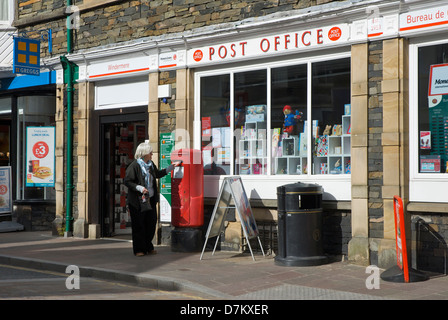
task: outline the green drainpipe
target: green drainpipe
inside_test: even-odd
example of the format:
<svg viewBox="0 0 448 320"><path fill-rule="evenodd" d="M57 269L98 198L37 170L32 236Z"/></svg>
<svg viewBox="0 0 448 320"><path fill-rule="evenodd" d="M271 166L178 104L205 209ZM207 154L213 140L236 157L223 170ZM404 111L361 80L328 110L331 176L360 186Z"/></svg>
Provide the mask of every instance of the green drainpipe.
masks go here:
<svg viewBox="0 0 448 320"><path fill-rule="evenodd" d="M67 84L67 141L66 168L67 172L66 185L66 221L64 237L72 236L73 216L73 149L73 102L74 80L74 70L75 64L69 61L66 56L61 56L60 59L64 72L64 79ZM67 52L71 54L73 45L72 28L67 28ZM71 0L67 0L67 7L71 6ZM69 26L69 16L67 16L67 26Z"/></svg>

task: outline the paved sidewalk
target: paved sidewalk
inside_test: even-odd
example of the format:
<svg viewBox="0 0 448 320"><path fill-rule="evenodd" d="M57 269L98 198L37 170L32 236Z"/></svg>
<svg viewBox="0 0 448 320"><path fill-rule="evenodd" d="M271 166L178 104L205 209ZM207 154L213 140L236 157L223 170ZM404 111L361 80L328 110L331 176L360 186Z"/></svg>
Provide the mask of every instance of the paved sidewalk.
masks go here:
<svg viewBox="0 0 448 320"><path fill-rule="evenodd" d="M204 299L236 300L369 300L390 299L417 300L421 299L448 300L448 277L444 276L433 277L426 281L413 283L394 283L381 280L379 289L366 289L366 280L370 274L366 273L366 268L344 262L334 262L320 266L306 267L285 267L276 265L272 256L255 255L256 261L252 260L251 256L228 252L217 252L212 256L211 252L205 252L202 261L199 253L186 253L172 252L170 246L158 246L158 255L135 257L132 253L132 244L128 241L122 241L115 239L85 239L52 237L50 232L8 232L0 234L0 264L12 265L52 271L65 272L67 265L77 265L81 271L81 277L85 276L133 282L157 289L195 291Z"/></svg>

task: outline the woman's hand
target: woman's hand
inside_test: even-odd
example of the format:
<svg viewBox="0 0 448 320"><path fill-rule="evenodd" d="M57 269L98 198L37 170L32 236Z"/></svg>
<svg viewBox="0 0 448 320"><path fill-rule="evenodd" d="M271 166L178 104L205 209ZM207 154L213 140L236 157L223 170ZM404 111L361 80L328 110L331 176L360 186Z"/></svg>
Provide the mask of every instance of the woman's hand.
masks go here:
<svg viewBox="0 0 448 320"><path fill-rule="evenodd" d="M178 161L174 163L173 162L174 167L180 166L181 165L183 161Z"/></svg>
<svg viewBox="0 0 448 320"><path fill-rule="evenodd" d="M145 194L149 192L145 187L139 185L137 186L136 187L137 191L138 191L143 194Z"/></svg>

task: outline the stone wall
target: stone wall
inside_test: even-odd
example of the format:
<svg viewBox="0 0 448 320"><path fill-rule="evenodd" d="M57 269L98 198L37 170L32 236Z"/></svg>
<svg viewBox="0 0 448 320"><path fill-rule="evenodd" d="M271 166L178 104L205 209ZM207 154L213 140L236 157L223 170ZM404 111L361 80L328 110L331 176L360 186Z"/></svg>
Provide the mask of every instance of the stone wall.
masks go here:
<svg viewBox="0 0 448 320"><path fill-rule="evenodd" d="M413 212L411 216L411 234L408 238L412 239L412 266L418 270L433 272L448 275L448 248L447 244L448 238L448 216L445 214L438 214L434 213L430 214L423 212Z"/></svg>
<svg viewBox="0 0 448 320"><path fill-rule="evenodd" d="M78 7L80 11L80 28L74 32L74 51L80 50L143 38L190 31L198 28L228 23L250 18L265 16L274 13L296 10L331 2L339 2L332 0L269 0L261 1L255 0L235 1L223 0L219 1L209 0L192 1L178 0L140 0L128 1L116 0L102 1L106 5L98 5L98 1L87 1L73 1L73 5ZM66 53L66 35L65 0L18 0L18 19L13 23L21 30L30 31L31 38L40 36L34 31L51 28L53 33L53 55L58 55ZM45 42L42 47L44 56L49 56Z"/></svg>
<svg viewBox="0 0 448 320"><path fill-rule="evenodd" d="M382 137L383 116L382 109L382 95L381 84L383 77L382 50L383 50L382 41L377 41L369 44L369 65L368 69L369 85L368 122L368 189L369 237L376 238L383 238L383 201L382 196L383 174L383 150L381 141Z"/></svg>

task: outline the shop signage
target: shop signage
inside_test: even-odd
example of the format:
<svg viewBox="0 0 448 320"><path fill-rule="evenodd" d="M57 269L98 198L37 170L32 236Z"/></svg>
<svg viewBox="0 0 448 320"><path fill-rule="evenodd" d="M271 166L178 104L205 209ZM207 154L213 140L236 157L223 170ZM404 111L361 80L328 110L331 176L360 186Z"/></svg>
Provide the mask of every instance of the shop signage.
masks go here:
<svg viewBox="0 0 448 320"><path fill-rule="evenodd" d="M185 50L178 51L163 53L159 54L159 69L171 68L180 67L185 65Z"/></svg>
<svg viewBox="0 0 448 320"><path fill-rule="evenodd" d="M409 282L409 269L408 264L407 249L405 229L404 216L403 203L401 198L397 196L394 196L394 209L395 223L396 245L397 263L398 267L402 270L404 274L404 278L405 282Z"/></svg>
<svg viewBox="0 0 448 320"><path fill-rule="evenodd" d="M5 167L0 167L0 215L3 214L11 213L12 211L12 205L11 182L11 169L10 165Z"/></svg>
<svg viewBox="0 0 448 320"><path fill-rule="evenodd" d="M17 74L23 74L36 76L40 76L40 41L32 39L18 37L14 37L13 64L13 72Z"/></svg>
<svg viewBox="0 0 448 320"><path fill-rule="evenodd" d="M171 222L171 175L169 174L160 179L160 222ZM159 163L161 168L167 168L171 163L171 152L173 151L174 143L174 133L160 133L160 159Z"/></svg>
<svg viewBox="0 0 448 320"><path fill-rule="evenodd" d="M27 127L26 132L27 132L26 139L26 165L24 169L26 170L26 187L54 187L55 183L55 127Z"/></svg>
<svg viewBox="0 0 448 320"><path fill-rule="evenodd" d="M346 24L340 24L326 27L273 35L251 39L242 40L215 45L192 49L188 51L187 62L189 66L193 66L203 64L221 62L228 62L245 58L258 58L271 55L287 53L314 47L334 45L346 42L349 37L349 26Z"/></svg>
<svg viewBox="0 0 448 320"><path fill-rule="evenodd" d="M443 26L448 24L448 6L440 6L432 8L405 13L400 15L400 31L407 31L427 28L434 27L438 27Z"/></svg>
<svg viewBox="0 0 448 320"><path fill-rule="evenodd" d="M89 79L99 79L107 77L108 78L121 76L138 74L150 71L151 61L154 60L147 57L135 57L137 58L132 58L116 60L112 60L107 62L102 62L97 64L93 64L88 67L87 73ZM157 66L153 69L157 70Z"/></svg>
<svg viewBox="0 0 448 320"><path fill-rule="evenodd" d="M368 30L367 34L369 38L374 38L382 36L390 36L398 34L398 15L391 15L389 16L384 16L372 18L368 20Z"/></svg>

